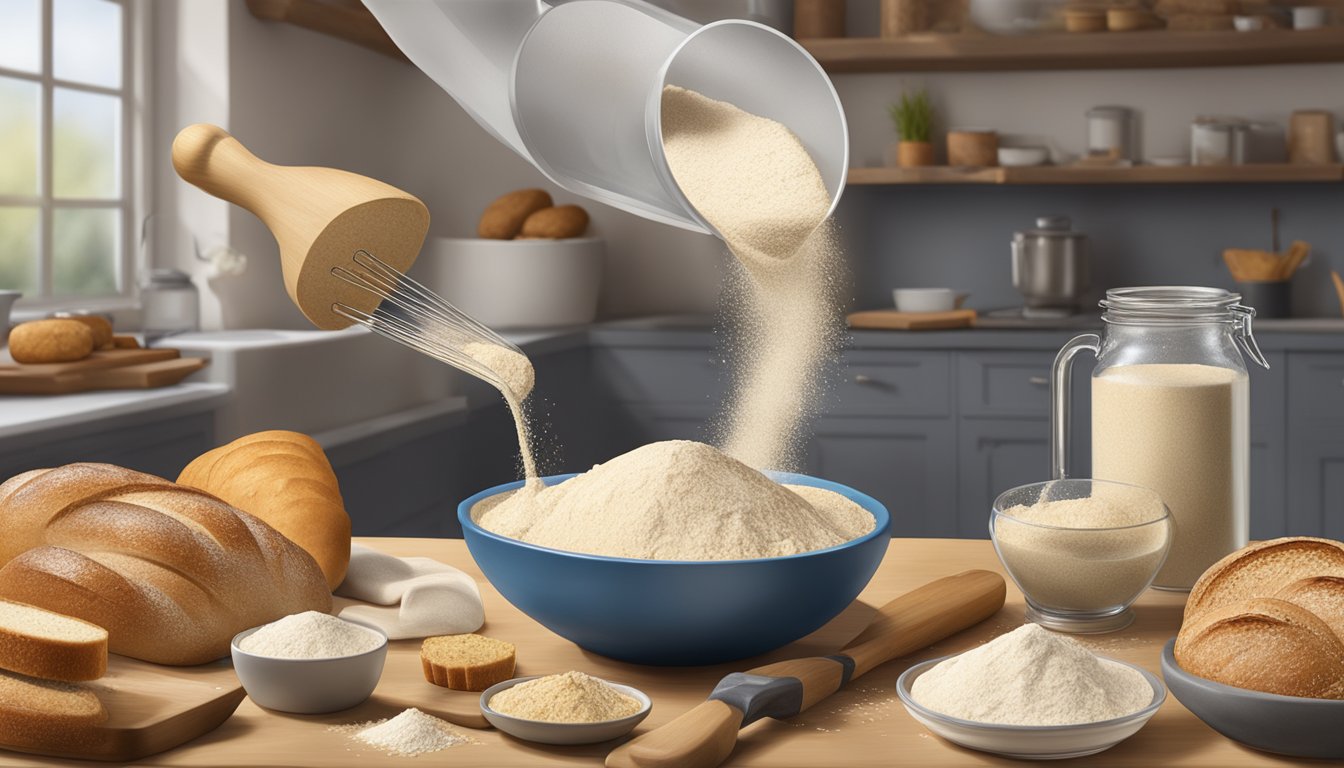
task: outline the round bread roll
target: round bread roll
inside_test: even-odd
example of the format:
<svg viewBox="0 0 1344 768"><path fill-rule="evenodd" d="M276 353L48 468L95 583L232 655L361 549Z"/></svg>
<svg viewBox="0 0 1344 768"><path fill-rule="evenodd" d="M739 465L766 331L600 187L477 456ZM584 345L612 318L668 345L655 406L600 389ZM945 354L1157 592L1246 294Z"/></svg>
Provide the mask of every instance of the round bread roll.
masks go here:
<svg viewBox="0 0 1344 768"><path fill-rule="evenodd" d="M519 237L524 238L536 238L561 239L581 237L587 229L589 217L586 211L578 205L565 205L544 208L533 213L524 221Z"/></svg>
<svg viewBox="0 0 1344 768"><path fill-rule="evenodd" d="M1266 541L1246 547L1225 557L1207 569L1191 590L1184 613L1186 623L1202 613L1251 598L1274 596L1290 584L1301 579L1316 576L1344 576L1344 544L1326 539L1303 537L1293 537Z"/></svg>
<svg viewBox="0 0 1344 768"><path fill-rule="evenodd" d="M107 318L96 315L69 315L61 319L70 319L81 323L87 326L93 334L94 349L97 350L111 347L113 340L113 328L111 323Z"/></svg>
<svg viewBox="0 0 1344 768"><path fill-rule="evenodd" d="M9 345L11 355L16 362L23 364L36 364L70 362L80 360L90 355L95 347L94 334L87 325L72 319L47 319L21 323L10 332Z"/></svg>
<svg viewBox="0 0 1344 768"><path fill-rule="evenodd" d="M1213 608L1182 627L1174 649L1176 660L1184 670L1194 675L1232 686L1282 695L1313 698L1344 699L1344 642L1316 615L1292 603L1273 598L1254 598Z"/></svg>
<svg viewBox="0 0 1344 768"><path fill-rule="evenodd" d="M553 202L549 193L542 189L533 188L514 191L497 198L484 211L478 224L478 234L481 238L509 240L515 238L522 230L524 222L536 211L551 207Z"/></svg>

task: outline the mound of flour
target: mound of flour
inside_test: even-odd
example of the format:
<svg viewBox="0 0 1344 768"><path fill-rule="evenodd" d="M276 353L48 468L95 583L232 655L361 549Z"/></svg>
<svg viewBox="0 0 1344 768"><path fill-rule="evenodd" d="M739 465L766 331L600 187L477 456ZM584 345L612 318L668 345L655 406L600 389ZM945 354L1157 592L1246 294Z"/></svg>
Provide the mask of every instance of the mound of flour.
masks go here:
<svg viewBox="0 0 1344 768"><path fill-rule="evenodd" d="M490 499L473 508L473 517L479 526L501 535L550 548L608 556L660 560L724 560L787 556L838 545L872 531L876 522L869 513L842 495L820 489L783 486L709 445L688 441L668 441L649 444L617 457L565 483L544 488L526 487L509 496Z"/></svg>

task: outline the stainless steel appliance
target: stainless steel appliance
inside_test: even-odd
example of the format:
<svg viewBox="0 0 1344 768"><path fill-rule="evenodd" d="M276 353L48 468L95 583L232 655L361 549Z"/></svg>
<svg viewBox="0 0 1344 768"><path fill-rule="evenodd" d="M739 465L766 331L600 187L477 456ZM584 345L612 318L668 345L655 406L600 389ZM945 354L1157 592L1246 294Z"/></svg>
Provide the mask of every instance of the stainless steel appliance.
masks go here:
<svg viewBox="0 0 1344 768"><path fill-rule="evenodd" d="M1049 216L1036 219L1036 228L1014 233L1012 244L1012 281L1014 288L1024 296L1027 310L1063 311L1071 313L1077 309L1079 300L1089 286L1090 266L1086 248L1087 235L1072 230L1069 218L1061 216Z"/></svg>

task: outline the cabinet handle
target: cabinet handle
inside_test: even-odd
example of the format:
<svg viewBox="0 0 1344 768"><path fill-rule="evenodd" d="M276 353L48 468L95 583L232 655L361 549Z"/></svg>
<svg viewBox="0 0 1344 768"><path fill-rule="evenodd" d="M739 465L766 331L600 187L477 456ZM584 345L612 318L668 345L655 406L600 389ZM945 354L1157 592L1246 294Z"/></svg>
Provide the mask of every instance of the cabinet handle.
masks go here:
<svg viewBox="0 0 1344 768"><path fill-rule="evenodd" d="M1043 376L1031 376L1028 380L1029 383L1036 386L1045 386L1049 384L1048 378Z"/></svg>

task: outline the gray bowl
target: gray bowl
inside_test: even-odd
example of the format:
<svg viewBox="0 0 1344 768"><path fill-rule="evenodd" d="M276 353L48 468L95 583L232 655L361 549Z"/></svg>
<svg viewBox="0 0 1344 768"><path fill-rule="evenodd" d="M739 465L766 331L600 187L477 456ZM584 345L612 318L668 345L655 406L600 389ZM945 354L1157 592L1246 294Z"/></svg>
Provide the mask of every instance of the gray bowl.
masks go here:
<svg viewBox="0 0 1344 768"><path fill-rule="evenodd" d="M651 712L652 701L646 694L635 688L605 680L601 680L619 692L640 702L642 706L639 711L624 718L594 723L558 723L524 719L500 713L489 706L489 702L494 695L519 684L542 676L536 675L516 678L499 683L487 689L481 694L480 707L485 719L498 730L525 741L555 745L576 745L597 743L618 738L632 731Z"/></svg>
<svg viewBox="0 0 1344 768"><path fill-rule="evenodd" d="M1344 700L1317 699L1270 694L1227 685L1196 676L1183 670L1174 659L1175 637L1163 647L1161 668L1168 687L1177 700L1209 726L1224 736L1252 748L1279 755L1344 760Z"/></svg>
<svg viewBox="0 0 1344 768"><path fill-rule="evenodd" d="M356 706L369 698L381 677L387 651L387 637L375 629L351 624L379 637L382 642L374 649L356 655L318 659L289 659L255 655L241 649L240 642L262 627L253 628L237 634L231 642L231 653L235 671L246 692L256 704L267 709L300 714L318 714L340 711Z"/></svg>

